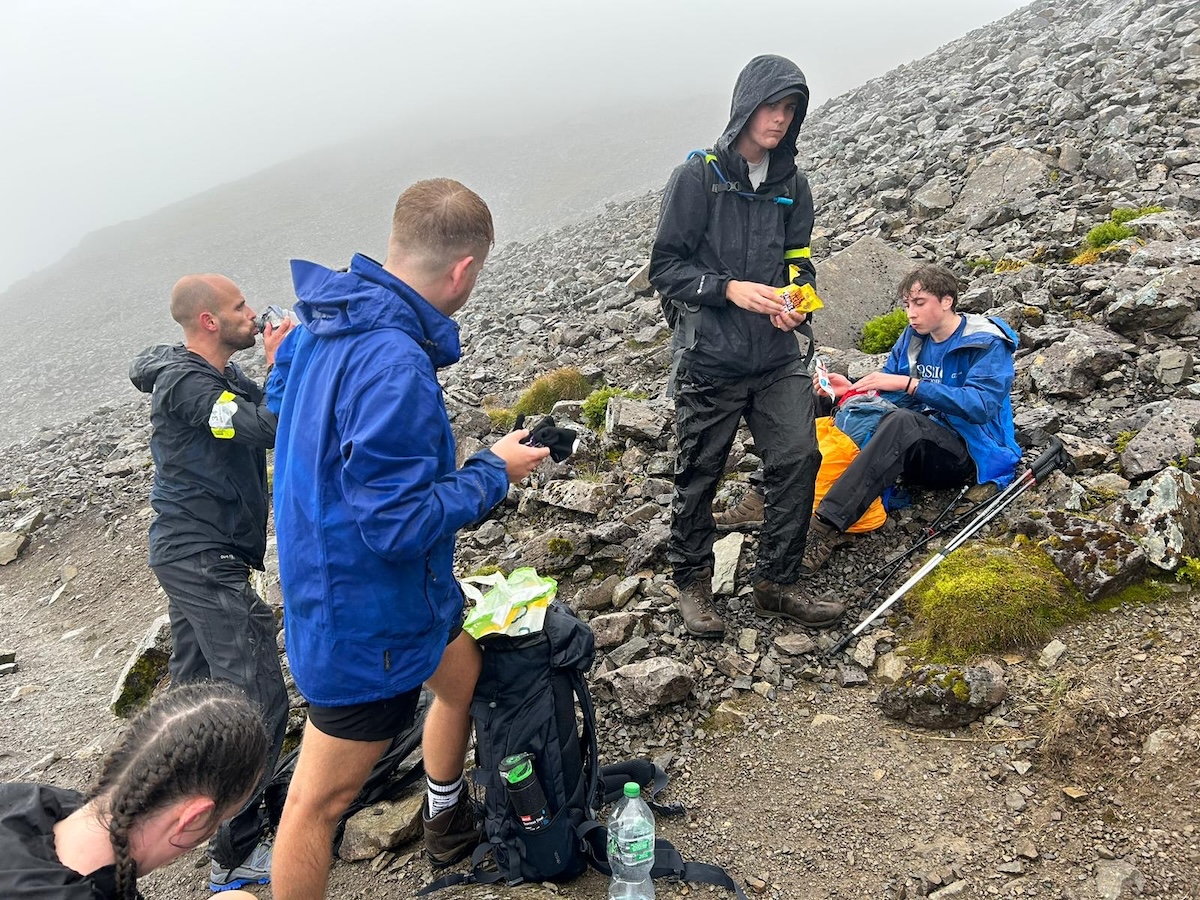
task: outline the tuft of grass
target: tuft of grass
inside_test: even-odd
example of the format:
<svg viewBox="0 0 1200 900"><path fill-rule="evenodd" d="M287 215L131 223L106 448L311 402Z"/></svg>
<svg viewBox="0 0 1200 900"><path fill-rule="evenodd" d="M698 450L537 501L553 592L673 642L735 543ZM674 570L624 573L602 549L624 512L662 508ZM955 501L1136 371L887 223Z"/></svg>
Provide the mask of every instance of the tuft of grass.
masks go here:
<svg viewBox="0 0 1200 900"><path fill-rule="evenodd" d="M1148 215L1165 211L1163 206L1149 206L1138 208L1122 208L1114 209L1110 215L1111 221L1122 225L1137 218Z"/></svg>
<svg viewBox="0 0 1200 900"><path fill-rule="evenodd" d="M1178 582L1193 586L1200 585L1200 559L1188 556L1184 556L1183 563L1176 571L1175 576Z"/></svg>
<svg viewBox="0 0 1200 900"><path fill-rule="evenodd" d="M1117 434L1114 445L1115 452L1119 454L1123 453L1139 432L1135 430L1126 430Z"/></svg>
<svg viewBox="0 0 1200 900"><path fill-rule="evenodd" d="M1060 625L1081 619L1089 611L1086 602L1059 572L1044 552L1028 541L1014 548L983 543L963 548L947 558L913 593L909 608L922 633L924 647L932 658L961 661L983 654L1037 647Z"/></svg>
<svg viewBox="0 0 1200 900"><path fill-rule="evenodd" d="M1088 247L1099 249L1107 247L1117 242L1136 235L1135 230L1123 224L1113 221L1106 221L1094 227L1088 231L1084 241Z"/></svg>
<svg viewBox="0 0 1200 900"><path fill-rule="evenodd" d="M493 431L500 433L511 431L515 420L515 414L510 408L498 407L491 407L484 410L490 421Z"/></svg>
<svg viewBox="0 0 1200 900"><path fill-rule="evenodd" d="M908 323L906 311L902 308L897 308L890 312L867 321L863 327L863 333L859 343L859 349L868 354L884 353L890 350Z"/></svg>
<svg viewBox="0 0 1200 900"><path fill-rule="evenodd" d="M610 386L593 391L584 398L581 408L581 413L584 423L594 431L599 432L603 430L608 402L613 397L618 396L641 400L648 396L644 393Z"/></svg>
<svg viewBox="0 0 1200 900"><path fill-rule="evenodd" d="M1102 250L1090 247L1083 250L1071 259L1070 263L1074 265L1090 265L1098 262L1102 254Z"/></svg>
<svg viewBox="0 0 1200 900"><path fill-rule="evenodd" d="M588 396L592 386L579 370L572 367L564 367L552 371L536 378L522 394L512 408L513 415L545 414L550 412L554 404L562 400L581 400Z"/></svg>
<svg viewBox="0 0 1200 900"><path fill-rule="evenodd" d="M1011 259L1006 258L996 262L993 272L997 274L1018 271L1030 264L1027 260Z"/></svg>

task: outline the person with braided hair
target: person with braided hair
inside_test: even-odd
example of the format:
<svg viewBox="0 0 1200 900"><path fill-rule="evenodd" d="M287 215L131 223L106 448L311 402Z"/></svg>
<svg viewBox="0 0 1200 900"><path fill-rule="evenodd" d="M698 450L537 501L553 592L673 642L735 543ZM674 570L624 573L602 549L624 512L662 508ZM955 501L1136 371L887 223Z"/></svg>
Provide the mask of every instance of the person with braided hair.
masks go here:
<svg viewBox="0 0 1200 900"><path fill-rule="evenodd" d="M0 898L19 900L139 900L137 877L166 865L211 838L221 824L245 804L265 772L269 745L259 712L241 690L224 683L193 683L173 690L155 700L129 725L103 763L98 781L86 798L78 792L39 784L0 784ZM231 890L226 897L253 900L252 893Z"/></svg>

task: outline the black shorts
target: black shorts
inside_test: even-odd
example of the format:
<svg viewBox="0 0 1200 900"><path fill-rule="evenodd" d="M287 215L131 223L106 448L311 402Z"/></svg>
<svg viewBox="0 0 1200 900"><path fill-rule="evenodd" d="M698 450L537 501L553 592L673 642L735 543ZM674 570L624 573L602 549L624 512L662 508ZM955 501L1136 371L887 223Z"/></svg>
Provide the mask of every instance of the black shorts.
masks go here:
<svg viewBox="0 0 1200 900"><path fill-rule="evenodd" d="M308 706L308 720L319 730L326 735L340 739L367 742L390 740L412 726L422 690L419 686L394 697L343 706ZM447 638L447 647L462 631L463 616L454 619Z"/></svg>

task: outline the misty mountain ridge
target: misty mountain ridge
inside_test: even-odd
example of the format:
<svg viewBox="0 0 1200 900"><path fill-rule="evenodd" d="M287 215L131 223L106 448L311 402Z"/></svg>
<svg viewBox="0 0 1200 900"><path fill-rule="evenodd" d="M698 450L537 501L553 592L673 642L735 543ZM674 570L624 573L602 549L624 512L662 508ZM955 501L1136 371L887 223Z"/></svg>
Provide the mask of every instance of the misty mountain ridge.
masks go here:
<svg viewBox="0 0 1200 900"><path fill-rule="evenodd" d="M239 283L252 307L293 304L287 259L303 257L338 267L358 251L382 259L396 195L414 180L441 175L457 178L477 190L489 204L496 222L498 245L523 240L597 213L607 204L661 187L670 171L693 147L710 144L724 124L726 100L709 97L657 106L601 108L574 119L545 116L526 134L482 133L441 146L401 124L342 144L313 152L177 202L147 216L113 225L88 235L58 263L17 282L0 295L0 367L21 375L22 390L8 394L0 404L13 436L80 415L102 404L129 399L132 391L125 374L128 361L147 344L180 340L180 331L167 312L169 290L177 278L190 272L221 271Z"/></svg>

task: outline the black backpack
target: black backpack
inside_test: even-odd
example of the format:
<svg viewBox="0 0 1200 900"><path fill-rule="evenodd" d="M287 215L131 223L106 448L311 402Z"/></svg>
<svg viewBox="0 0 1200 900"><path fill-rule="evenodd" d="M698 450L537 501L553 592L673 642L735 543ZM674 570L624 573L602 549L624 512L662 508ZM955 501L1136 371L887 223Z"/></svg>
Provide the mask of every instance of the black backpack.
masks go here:
<svg viewBox="0 0 1200 900"><path fill-rule="evenodd" d="M553 601L548 608L542 631L522 636L491 635L478 641L484 658L471 709L476 735L474 782L484 788L484 841L473 853L470 873L450 873L420 890L420 894L463 883L569 882L591 866L608 875L606 827L596 821L597 810L621 796L624 783L634 780L646 788L645 797L658 816L680 815L685 811L681 804L661 804L652 799L667 784L667 774L649 760L634 760L602 767L598 763L595 712L585 679L594 659L594 635L564 603ZM532 753L534 774L544 792L549 823L538 831L526 831L514 809L500 771L501 760L520 753ZM719 867L685 862L668 842L658 840L653 877L672 877L726 886L745 898L737 884Z"/></svg>
<svg viewBox="0 0 1200 900"><path fill-rule="evenodd" d="M341 842L346 822L358 811L373 804L398 798L413 785L424 779L425 773L421 751L421 743L424 720L432 697L427 689L422 691L412 725L402 733L394 737L387 749L376 763L359 793L341 817L335 831L333 848L336 855ZM270 826L273 831L277 829L299 753L299 746L281 757L271 779L264 789L263 798Z"/></svg>

